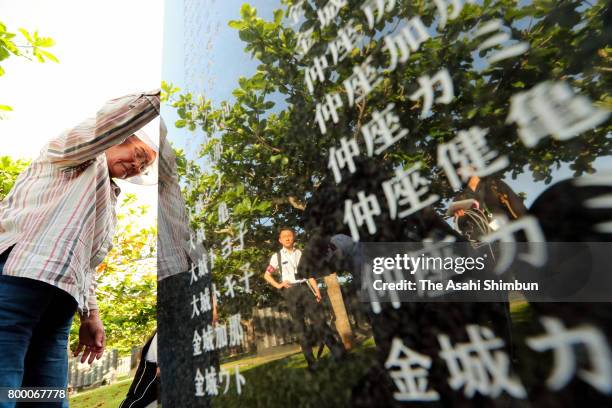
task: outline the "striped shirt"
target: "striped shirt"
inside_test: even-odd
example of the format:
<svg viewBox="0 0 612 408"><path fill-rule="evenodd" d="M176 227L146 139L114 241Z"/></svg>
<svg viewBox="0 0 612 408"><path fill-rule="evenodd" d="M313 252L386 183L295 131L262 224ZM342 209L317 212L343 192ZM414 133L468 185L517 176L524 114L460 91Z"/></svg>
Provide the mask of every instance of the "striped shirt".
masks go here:
<svg viewBox="0 0 612 408"><path fill-rule="evenodd" d="M159 90L129 95L109 101L93 117L66 131L45 145L36 159L19 175L11 192L0 204L0 253L14 245L3 270L3 274L43 281L66 291L76 299L81 311L97 308L95 293L96 284L95 275L96 269L111 248L116 222L115 208L119 189L110 178L105 152L109 148L122 142L153 119L159 114Z"/></svg>
<svg viewBox="0 0 612 408"><path fill-rule="evenodd" d="M197 238L193 237L193 247L190 243L190 238L193 234L189 226L189 222L186 210L186 204L179 185L177 172L176 157L173 150L166 137L167 131L162 119L160 125L160 136L158 182L158 223L157 272L159 280L187 271L194 264L204 255L202 243L195 243Z"/></svg>

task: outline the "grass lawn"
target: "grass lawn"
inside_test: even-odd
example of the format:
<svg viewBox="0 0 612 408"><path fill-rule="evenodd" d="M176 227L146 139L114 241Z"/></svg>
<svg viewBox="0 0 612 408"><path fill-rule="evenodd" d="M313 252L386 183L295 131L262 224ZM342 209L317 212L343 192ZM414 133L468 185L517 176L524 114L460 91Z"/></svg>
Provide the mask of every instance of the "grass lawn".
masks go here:
<svg viewBox="0 0 612 408"><path fill-rule="evenodd" d="M246 381L240 396L236 395L236 378L232 376L230 387L227 394L223 394L224 388L220 388L220 396L215 398L213 403L215 407L264 407L268 408L277 407L338 407L347 406L352 390L356 383L374 363L375 357L375 349L373 339L369 339L352 350L350 359L337 364L331 359L327 349L321 358L317 371L312 373L306 369L307 365L302 353L298 352L286 357L267 362L257 362L243 365L243 361L230 363L234 366L239 363L241 373ZM223 368L229 369L224 364Z"/></svg>
<svg viewBox="0 0 612 408"><path fill-rule="evenodd" d="M327 348L320 360L320 364L315 374L308 371L306 362L299 348L263 357L249 357L221 365L232 373L228 393L224 395L224 384L219 387L220 396L214 398L215 407L285 407L332 406L337 407L346 406L354 383L370 368L374 361L375 349L373 340L369 339L352 351L352 357L348 360L338 364L331 359ZM70 408L117 408L126 394L131 382L130 378L111 385L84 392L70 399ZM236 381L233 375L236 364L239 368L247 383L242 386L242 392L239 397L236 392Z"/></svg>
<svg viewBox="0 0 612 408"><path fill-rule="evenodd" d="M85 391L75 396L70 398L70 408L117 408L126 395L132 380L131 377L108 386L103 386L90 391Z"/></svg>

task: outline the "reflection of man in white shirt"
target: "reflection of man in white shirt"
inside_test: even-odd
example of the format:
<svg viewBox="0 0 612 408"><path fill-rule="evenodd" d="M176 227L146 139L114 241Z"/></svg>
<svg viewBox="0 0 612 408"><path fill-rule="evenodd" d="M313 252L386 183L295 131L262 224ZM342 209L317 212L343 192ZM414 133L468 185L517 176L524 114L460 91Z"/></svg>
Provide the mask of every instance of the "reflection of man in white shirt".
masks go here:
<svg viewBox="0 0 612 408"><path fill-rule="evenodd" d="M302 252L294 248L295 234L291 228L281 228L279 236L279 243L284 247L278 252L273 254L264 275L265 280L271 285L281 291L290 314L298 330L302 350L310 368L314 369L315 360L306 333L305 317L310 318L316 337L322 340L330 349L336 358L340 358L344 353L343 347L337 340L332 330L326 322L323 311L318 303L321 301L321 294L315 279L311 277L302 276L297 272ZM280 284L272 275L280 272Z"/></svg>
<svg viewBox="0 0 612 408"><path fill-rule="evenodd" d="M282 266L282 272L281 281L286 281L292 284L303 282L305 279L296 279L297 271L297 267L301 258L302 251L293 247L289 249L284 247L280 251L280 258ZM269 264L276 272L279 268L279 257L278 253L274 253L271 258ZM290 231L284 231L284 235L291 235Z"/></svg>
<svg viewBox="0 0 612 408"><path fill-rule="evenodd" d="M303 277L298 278L298 267L302 252L298 249L294 248L295 240L295 232L290 228L281 228L279 236L279 243L284 247L278 252L273 254L270 260L269 265L264 276L267 282L277 289L288 288L295 285L304 283L308 280L309 285L314 292L317 302L321 301L321 294L315 279ZM281 281L279 284L271 274L280 270L281 272ZM279 267L279 259L280 260L280 269Z"/></svg>

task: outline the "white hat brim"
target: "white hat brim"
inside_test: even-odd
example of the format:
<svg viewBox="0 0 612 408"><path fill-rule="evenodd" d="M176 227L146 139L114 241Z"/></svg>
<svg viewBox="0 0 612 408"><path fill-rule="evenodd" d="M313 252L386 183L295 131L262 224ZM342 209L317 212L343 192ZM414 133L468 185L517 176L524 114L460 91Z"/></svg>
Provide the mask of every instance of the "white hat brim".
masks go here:
<svg viewBox="0 0 612 408"><path fill-rule="evenodd" d="M156 185L158 182L158 169L159 149L157 145L151 140L145 132L142 129L135 132L134 135L150 147L157 153L155 159L151 165L147 166L144 172L138 175L134 176L124 179L124 180L133 184L142 185Z"/></svg>

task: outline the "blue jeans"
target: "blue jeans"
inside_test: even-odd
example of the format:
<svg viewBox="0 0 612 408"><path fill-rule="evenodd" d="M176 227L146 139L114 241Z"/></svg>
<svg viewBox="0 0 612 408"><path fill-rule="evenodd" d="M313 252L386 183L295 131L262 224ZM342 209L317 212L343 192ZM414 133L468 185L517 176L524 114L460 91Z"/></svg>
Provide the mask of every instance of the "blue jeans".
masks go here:
<svg viewBox="0 0 612 408"><path fill-rule="evenodd" d="M77 308L77 301L66 292L49 284L32 279L1 275L7 254L0 254L0 387L67 387L68 373L68 339L72 320ZM68 407L67 397L64 402L37 402L35 407ZM31 407L35 405L28 403L0 402L0 408L11 408L17 406Z"/></svg>

